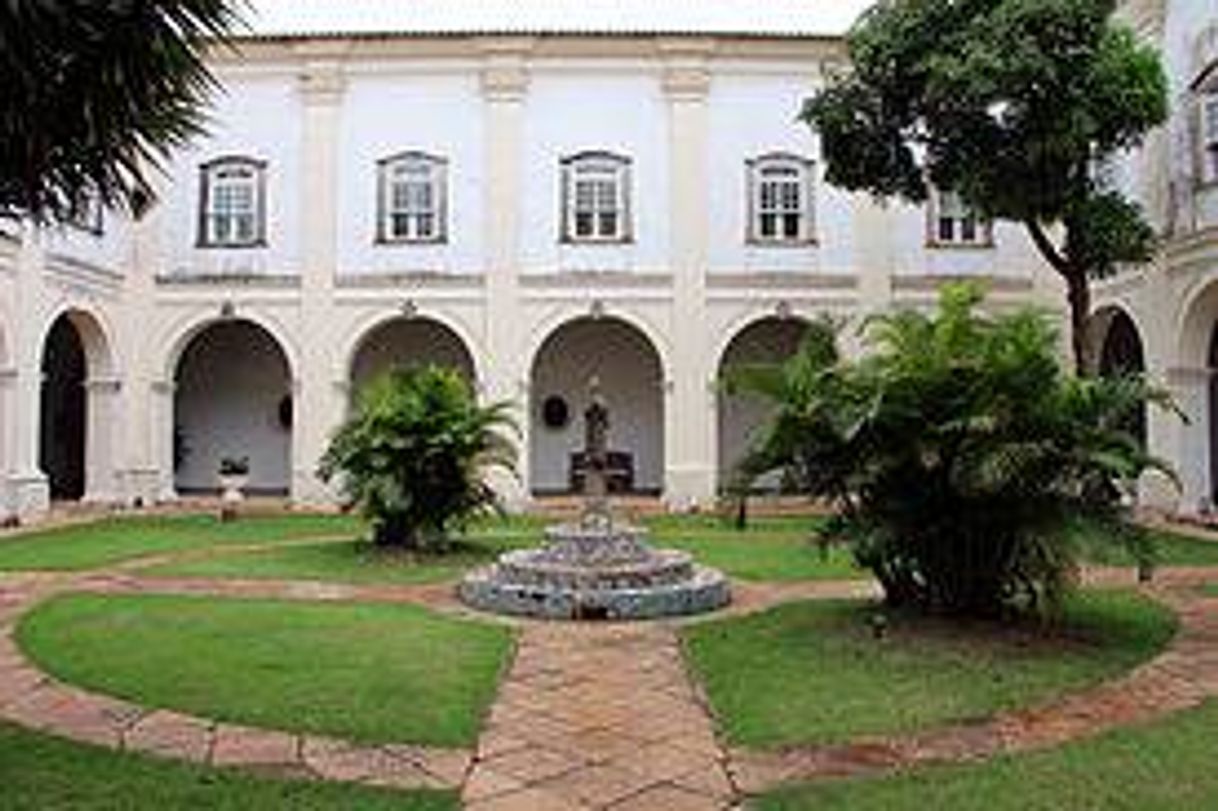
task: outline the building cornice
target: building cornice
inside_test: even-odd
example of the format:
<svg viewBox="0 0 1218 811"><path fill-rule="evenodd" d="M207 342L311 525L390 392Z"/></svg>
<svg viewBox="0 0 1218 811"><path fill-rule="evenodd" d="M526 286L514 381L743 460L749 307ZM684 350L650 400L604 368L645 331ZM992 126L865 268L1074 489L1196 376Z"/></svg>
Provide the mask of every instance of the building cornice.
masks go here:
<svg viewBox="0 0 1218 811"><path fill-rule="evenodd" d="M217 66L274 64L303 64L311 60L334 59L357 62L383 60L486 60L506 56L544 62L553 59L645 59L663 63L677 57L696 55L709 59L776 61L840 62L845 56L844 42L840 37L816 36L737 36L722 35L687 37L640 35L548 35L526 36L464 35L460 36L395 34L391 35L339 35L335 36L236 38L230 46L215 46L208 54L208 62Z"/></svg>

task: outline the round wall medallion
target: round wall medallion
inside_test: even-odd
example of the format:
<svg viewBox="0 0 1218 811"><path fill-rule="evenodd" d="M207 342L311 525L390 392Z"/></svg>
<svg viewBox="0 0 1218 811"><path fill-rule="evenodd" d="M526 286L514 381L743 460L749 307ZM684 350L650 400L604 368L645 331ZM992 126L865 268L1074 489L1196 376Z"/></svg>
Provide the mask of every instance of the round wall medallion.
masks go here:
<svg viewBox="0 0 1218 811"><path fill-rule="evenodd" d="M542 417L543 423L547 428L558 429L566 427L569 421L569 407L565 399L558 395L551 395L544 400L542 406Z"/></svg>

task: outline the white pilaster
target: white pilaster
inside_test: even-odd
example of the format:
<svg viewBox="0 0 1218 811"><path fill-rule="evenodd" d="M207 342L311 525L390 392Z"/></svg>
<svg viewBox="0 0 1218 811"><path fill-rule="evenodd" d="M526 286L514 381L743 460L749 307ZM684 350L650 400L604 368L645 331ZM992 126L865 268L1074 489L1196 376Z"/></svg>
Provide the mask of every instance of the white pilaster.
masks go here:
<svg viewBox="0 0 1218 811"><path fill-rule="evenodd" d="M95 504L110 504L119 499L119 488L117 479L115 435L120 409L121 381L116 377L102 377L85 380L86 398L86 411L85 490L82 501Z"/></svg>
<svg viewBox="0 0 1218 811"><path fill-rule="evenodd" d="M46 511L50 503L48 479L39 466L42 332L37 305L42 278L44 257L40 234L34 226L26 222L22 229L21 245L16 262L15 312L21 314L14 331L14 356L16 371L12 413L10 419L13 457L8 479L12 509L19 517L26 518Z"/></svg>
<svg viewBox="0 0 1218 811"><path fill-rule="evenodd" d="M333 352L338 340L329 331L335 319L329 317L333 303L337 262L338 142L342 102L346 81L342 60L348 44L315 42L303 54L308 58L300 82L303 113L301 228L303 255L300 306L300 369L294 369L290 498L297 504L331 504L332 494L315 474L331 432L342 418L341 406L325 370L334 368Z"/></svg>
<svg viewBox="0 0 1218 811"><path fill-rule="evenodd" d="M482 397L488 402L507 400L517 404L514 413L521 431L518 447L518 477L497 474L492 484L511 509L520 507L529 499L528 463L530 420L528 383L531 359L523 356L526 335L519 317L518 254L517 236L522 195L521 160L524 107L529 81L527 58L534 41L529 37L485 40L481 84L485 115L486 297L484 308L486 344L491 356L482 360L486 379L479 381Z"/></svg>
<svg viewBox="0 0 1218 811"><path fill-rule="evenodd" d="M707 208L709 166L707 96L711 80L707 64L714 43L700 40L661 41L658 46L665 63L662 79L668 110L672 238L670 248L670 263L673 276L672 350L665 388L665 472L664 499L671 508L685 509L712 504L715 496L715 440L714 400L706 385L712 374L706 349L706 274L709 226Z"/></svg>

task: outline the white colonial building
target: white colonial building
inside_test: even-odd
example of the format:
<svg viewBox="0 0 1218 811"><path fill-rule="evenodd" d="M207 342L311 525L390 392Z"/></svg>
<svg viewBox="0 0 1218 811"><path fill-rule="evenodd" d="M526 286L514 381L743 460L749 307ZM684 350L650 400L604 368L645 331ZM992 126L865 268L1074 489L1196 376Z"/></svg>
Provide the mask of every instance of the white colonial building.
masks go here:
<svg viewBox="0 0 1218 811"><path fill-rule="evenodd" d="M896 306L928 304L946 279L984 279L995 306L1033 301L1060 306L1061 286L1018 227L979 223L949 197L921 209L843 193L823 183L817 139L795 116L843 54L838 37L765 23L762 8L748 20L697 26L616 24L608 30L578 31L559 18L510 28L499 21L396 32L258 34L211 58L224 91L216 99L210 134L174 156L152 211L135 224L108 213L77 228L8 227L0 236L0 463L4 511L25 516L44 510L52 498L144 505L215 488L220 459L249 457L252 488L303 504L333 503L315 474L317 461L362 380L393 364L436 362L460 368L484 399L516 402L522 431L521 480L502 483L514 505L571 488L589 377L600 379L612 414L611 444L621 486L681 509L710 503L765 409L721 395L715 383L725 363L784 356L796 345L806 321L824 312L852 319ZM1211 340L1218 304L1218 156L1218 139L1195 144L1197 131L1218 133L1218 104L1204 106L1218 82L1218 16L1205 0L1142 3L1128 11L1144 35L1167 45L1177 111L1173 126L1122 167L1171 239L1157 268L1134 271L1104 286L1095 340L1115 343L1135 328L1149 372L1171 383L1193 419L1187 427L1152 418L1150 441L1182 465L1186 508L1211 492Z"/></svg>

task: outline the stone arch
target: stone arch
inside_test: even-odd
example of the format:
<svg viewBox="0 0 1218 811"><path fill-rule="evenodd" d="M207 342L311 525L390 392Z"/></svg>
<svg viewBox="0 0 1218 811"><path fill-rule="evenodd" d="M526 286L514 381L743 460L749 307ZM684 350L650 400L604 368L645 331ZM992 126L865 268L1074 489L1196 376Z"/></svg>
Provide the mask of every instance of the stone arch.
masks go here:
<svg viewBox="0 0 1218 811"><path fill-rule="evenodd" d="M551 329L532 353L529 371L529 480L536 495L570 492L580 465L576 455L583 446L583 411L588 401L587 383L596 375L610 413L609 439L612 467L620 474L611 480L611 486L618 491L659 494L663 488L665 468L664 452L665 366L660 350L643 329L624 317L591 315L568 318Z"/></svg>
<svg viewBox="0 0 1218 811"><path fill-rule="evenodd" d="M809 328L809 322L801 317L764 314L749 318L732 330L721 343L717 356L716 377L721 381L732 366L743 364L780 362L797 351ZM720 488L727 485L734 467L740 460L758 431L774 413L774 406L754 395L743 394L729 394L721 388L716 394L716 421L717 475Z"/></svg>
<svg viewBox="0 0 1218 811"><path fill-rule="evenodd" d="M607 312L601 307L595 305L590 309L557 308L533 326L521 356L529 359L530 369L544 343L557 331L570 322L586 319L593 320L614 320L622 322L646 338L659 359L664 382L672 379L672 362L670 346L664 333L646 317L630 311L615 308Z"/></svg>
<svg viewBox="0 0 1218 811"><path fill-rule="evenodd" d="M249 491L271 495L286 495L290 488L292 436L294 425L294 379L291 356L279 338L257 320L241 317L209 320L190 329L180 347L175 347L172 379L174 383L171 427L172 457L176 493L212 493L218 488L217 474L222 458L246 458L249 465Z"/></svg>
<svg viewBox="0 0 1218 811"><path fill-rule="evenodd" d="M196 312L177 321L169 331L168 337L164 342L169 348L165 355L161 369L165 381L173 381L184 351L198 335L216 324L235 320L248 322L258 327L272 337L287 361L289 372L293 380L299 379L300 361L300 351L288 332L277 319L253 309L243 307L231 314L216 314L210 308L204 315Z"/></svg>
<svg viewBox="0 0 1218 811"><path fill-rule="evenodd" d="M478 362L468 336L445 319L428 315L394 313L380 316L363 325L346 344L342 379L349 384L353 394L371 376L393 366L406 366L432 363L457 369L476 392L481 380Z"/></svg>
<svg viewBox="0 0 1218 811"><path fill-rule="evenodd" d="M1185 510L1212 506L1218 493L1218 379L1214 376L1218 357L1218 282L1206 280L1197 282L1182 299L1182 306L1178 312L1174 363L1169 368L1177 403L1188 417L1188 422L1181 426L1176 462L1182 486L1181 504Z"/></svg>
<svg viewBox="0 0 1218 811"><path fill-rule="evenodd" d="M68 501L86 500L107 501L114 497L114 462L112 458L115 399L118 387L110 333L96 313L79 307L63 306L52 315L40 340L40 370L42 377L40 388L38 462L48 481L51 500Z"/></svg>

